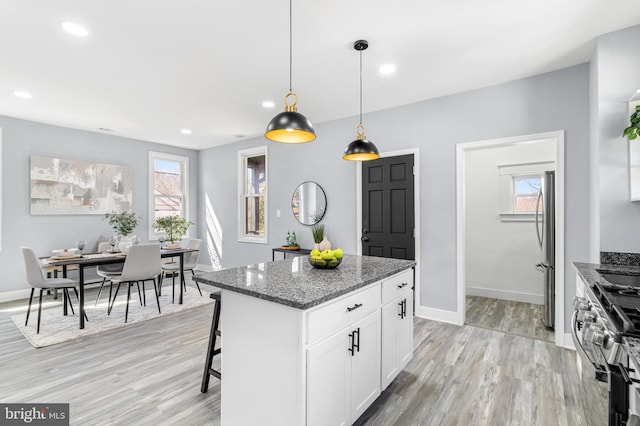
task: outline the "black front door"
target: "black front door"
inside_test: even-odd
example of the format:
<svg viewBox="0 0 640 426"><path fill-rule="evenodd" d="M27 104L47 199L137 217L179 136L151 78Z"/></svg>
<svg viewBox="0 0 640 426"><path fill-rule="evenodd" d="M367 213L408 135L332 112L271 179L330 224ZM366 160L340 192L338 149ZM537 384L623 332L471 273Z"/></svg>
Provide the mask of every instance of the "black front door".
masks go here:
<svg viewBox="0 0 640 426"><path fill-rule="evenodd" d="M363 255L415 260L415 249L414 226L415 222L414 207L414 155L388 157L362 163L362 223L363 227L361 238Z"/></svg>

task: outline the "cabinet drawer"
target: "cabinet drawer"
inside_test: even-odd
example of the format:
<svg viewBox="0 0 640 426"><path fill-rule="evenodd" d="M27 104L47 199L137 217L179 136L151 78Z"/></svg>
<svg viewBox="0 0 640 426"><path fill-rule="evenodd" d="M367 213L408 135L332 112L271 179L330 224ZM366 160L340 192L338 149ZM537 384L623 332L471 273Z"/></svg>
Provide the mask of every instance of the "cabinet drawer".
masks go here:
<svg viewBox="0 0 640 426"><path fill-rule="evenodd" d="M362 318L375 310L380 308L380 282L368 286L363 290L358 292L336 300L328 302L328 304L308 313L307 324L308 324L307 343L311 343L323 338L340 329Z"/></svg>
<svg viewBox="0 0 640 426"><path fill-rule="evenodd" d="M413 284L413 269L409 269L390 277L382 280L382 304L386 304L411 289Z"/></svg>

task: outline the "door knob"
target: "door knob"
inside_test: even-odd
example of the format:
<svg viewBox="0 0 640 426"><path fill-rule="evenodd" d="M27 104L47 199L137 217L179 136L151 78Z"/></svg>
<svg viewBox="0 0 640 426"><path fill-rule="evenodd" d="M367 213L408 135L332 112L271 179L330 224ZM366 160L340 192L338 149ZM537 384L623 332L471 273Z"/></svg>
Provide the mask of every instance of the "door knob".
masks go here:
<svg viewBox="0 0 640 426"><path fill-rule="evenodd" d="M362 242L366 242L370 240L369 239L367 236L362 236L361 239Z"/></svg>

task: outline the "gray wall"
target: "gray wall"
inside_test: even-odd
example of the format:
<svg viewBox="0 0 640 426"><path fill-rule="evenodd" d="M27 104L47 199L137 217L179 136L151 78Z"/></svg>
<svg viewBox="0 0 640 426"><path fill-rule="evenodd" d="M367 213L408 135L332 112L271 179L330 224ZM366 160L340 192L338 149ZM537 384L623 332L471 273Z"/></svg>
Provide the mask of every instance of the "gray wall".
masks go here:
<svg viewBox="0 0 640 426"><path fill-rule="evenodd" d="M623 130L629 123L628 99L640 88L640 55L638 51L638 40L640 40L640 25L631 28L601 36L597 42L597 51L592 60L592 68L594 83L592 87L592 101L597 109L591 113L596 122L596 139L592 141L594 153L599 161L599 241L601 250L606 251L640 252L640 202L629 202L628 141L621 136Z"/></svg>
<svg viewBox="0 0 640 426"><path fill-rule="evenodd" d="M148 236L148 151L156 151L190 157L190 183L189 205L191 220L198 223L198 152L152 143L122 138L115 136L60 127L0 116L0 127L2 131L2 247L0 253L0 268L3 278L0 283L0 293L28 288L25 281L23 263L19 248L23 245L32 247L38 255L47 255L55 248L75 247L76 240L86 239L88 249L94 249L98 238L113 234L110 225L98 215L31 216L29 210L29 157L34 155L108 163L131 166L134 170L133 197L133 211L143 216L143 220L134 233L145 242ZM189 235L197 235L198 229L192 228Z"/></svg>
<svg viewBox="0 0 640 426"><path fill-rule="evenodd" d="M384 152L418 147L420 151L421 225L421 305L449 311L456 311L456 232L455 147L457 143L560 130L565 130L566 158L566 222L566 289L567 311L575 291L575 280L571 261L588 260L589 232L589 155L588 64L584 64L558 71L483 89L476 90L365 115L363 121L367 128L367 136ZM240 145L229 145L202 151L200 156L201 190L211 201L222 230L222 265L226 267L271 260L270 248L281 245L288 230L295 229L303 246L309 247L312 241L310 231L296 222L289 209L290 196L298 183L312 179L324 186L328 199L327 215L323 222L334 245L343 247L348 254L356 252L355 183L355 166L340 159L344 148L355 136L356 118L315 124L318 137L314 143L298 146L286 146L269 142L269 245L237 243L237 188L236 178L237 151L243 148L268 144L262 137L250 140ZM282 209L282 218L276 218L276 209ZM200 211L204 222L205 212Z"/></svg>

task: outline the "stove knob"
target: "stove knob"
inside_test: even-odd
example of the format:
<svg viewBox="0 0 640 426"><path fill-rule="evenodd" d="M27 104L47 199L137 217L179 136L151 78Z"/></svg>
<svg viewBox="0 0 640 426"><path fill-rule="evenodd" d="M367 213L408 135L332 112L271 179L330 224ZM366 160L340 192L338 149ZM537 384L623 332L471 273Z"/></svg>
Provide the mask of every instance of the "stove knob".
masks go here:
<svg viewBox="0 0 640 426"><path fill-rule="evenodd" d="M584 323L591 323L595 322L596 316L597 315L593 312L585 310L580 310L578 313L577 320Z"/></svg>
<svg viewBox="0 0 640 426"><path fill-rule="evenodd" d="M604 346L607 341L608 337L606 333L603 329L598 329L600 330L595 330L593 334L593 343L599 346Z"/></svg>
<svg viewBox="0 0 640 426"><path fill-rule="evenodd" d="M589 306L588 300L586 298L582 297L575 296L573 302L574 310L578 311L579 310L587 310L583 307L585 306Z"/></svg>

